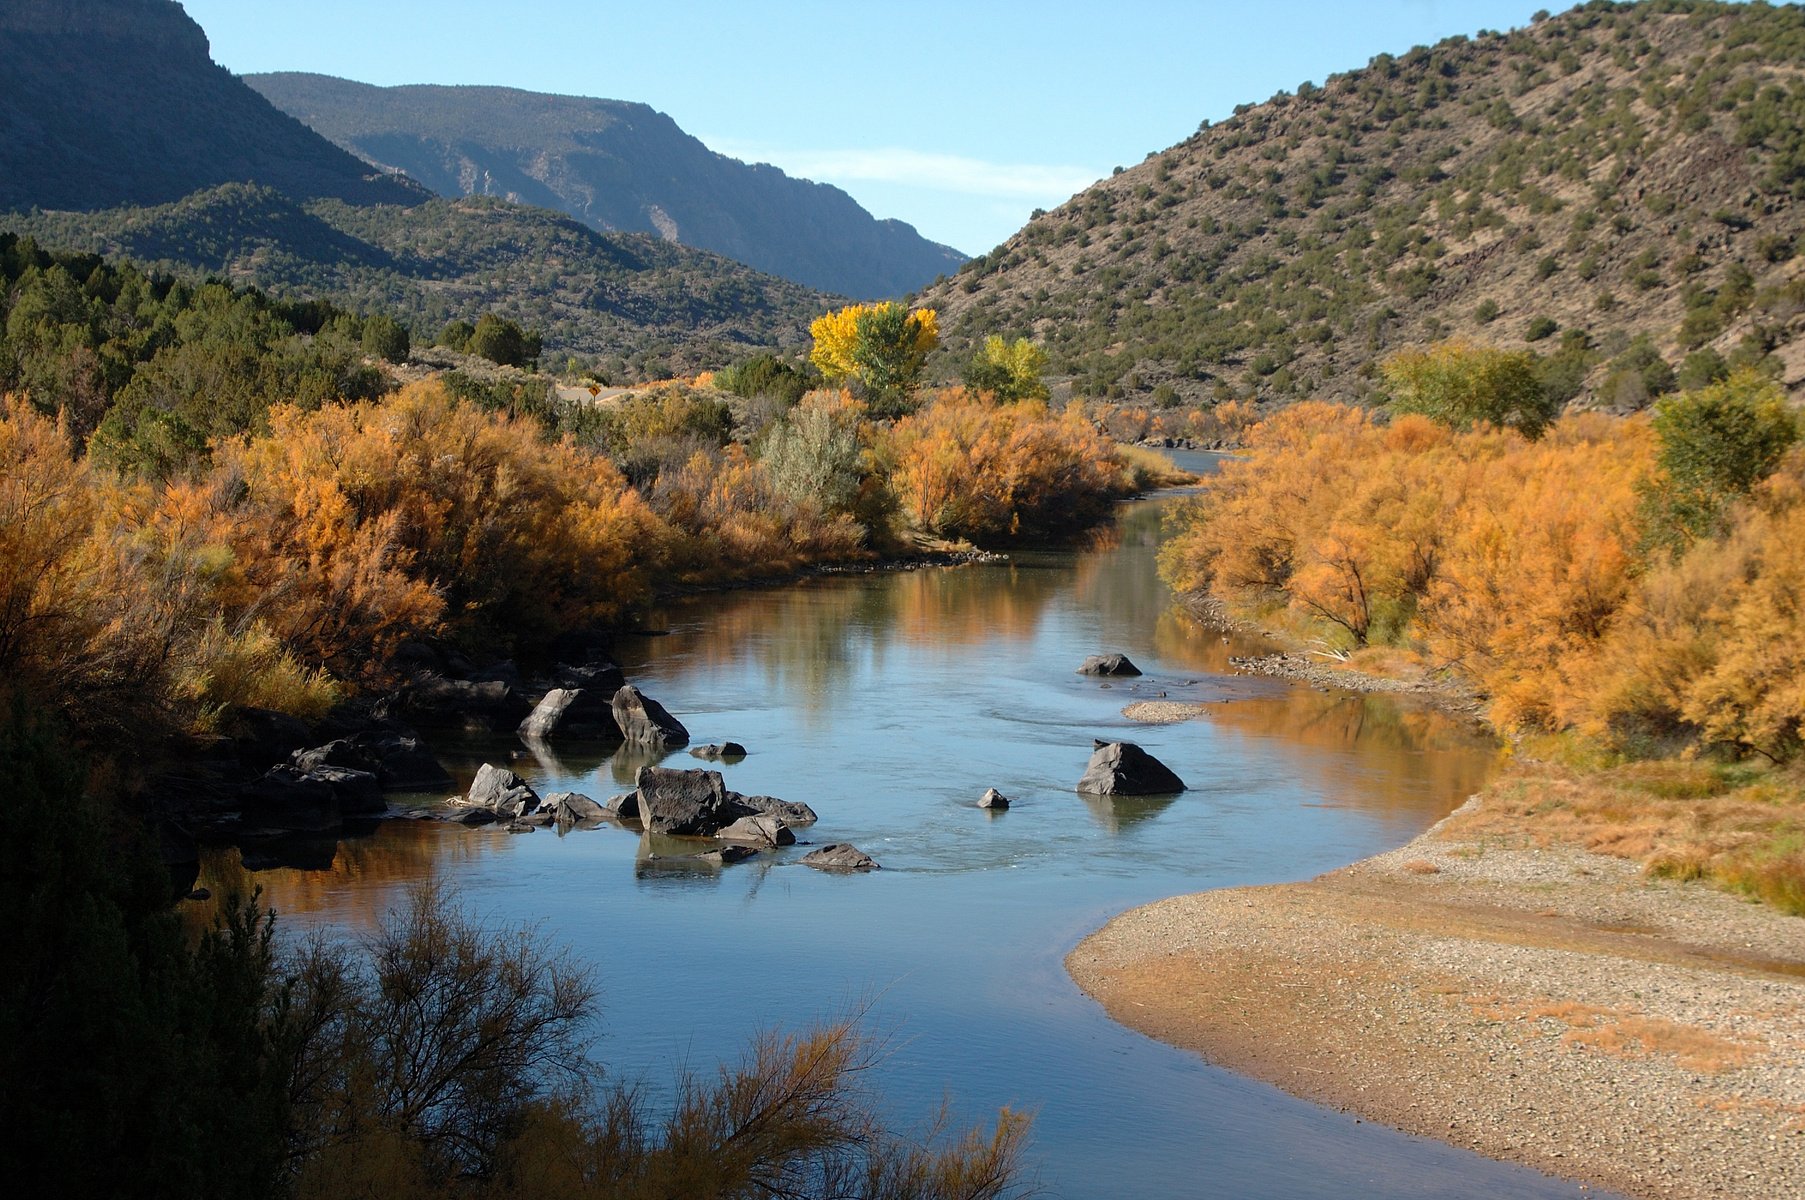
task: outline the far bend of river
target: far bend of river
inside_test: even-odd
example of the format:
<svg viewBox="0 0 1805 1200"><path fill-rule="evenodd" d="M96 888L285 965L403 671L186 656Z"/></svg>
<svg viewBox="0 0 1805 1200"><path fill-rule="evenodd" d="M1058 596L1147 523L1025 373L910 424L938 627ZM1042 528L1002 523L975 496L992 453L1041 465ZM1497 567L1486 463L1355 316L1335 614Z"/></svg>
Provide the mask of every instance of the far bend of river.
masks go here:
<svg viewBox="0 0 1805 1200"><path fill-rule="evenodd" d="M1006 564L815 579L790 586L687 598L653 614L646 627L670 633L623 640L616 652L629 678L683 719L697 743L736 739L752 753L724 770L730 789L809 802L821 816L805 842L851 841L881 861L882 871L841 878L796 865L803 846L719 871L639 863L639 836L619 828L512 835L437 823L389 822L374 835L323 848L319 870L271 869L255 875L290 932L317 923L353 932L369 928L412 881L439 876L480 916L531 923L594 967L601 990L597 1055L616 1080L643 1080L656 1098L679 1068L710 1074L762 1028L800 1025L868 1004L867 1027L890 1040L876 1086L901 1120L927 1119L945 1099L957 1124L988 1121L1003 1104L1036 1114L1029 1155L1047 1195L1066 1197L1574 1197L1581 1188L1293 1099L1115 1025L1064 974L1062 956L1116 912L1154 899L1207 888L1305 878L1405 842L1483 784L1493 749L1432 712L1229 673L1230 644L1176 609L1153 564L1166 497L1128 504L1115 528L1081 552L1023 552ZM457 747L437 742L442 760L464 782L482 761L506 759L542 793L569 788L601 799L630 787L636 765L565 746L535 760L517 742ZM1136 740L1175 769L1191 788L1177 798L1108 800L1074 793L1095 737ZM1125 703L1158 696L1213 702L1203 718L1168 726L1138 726L1120 715ZM1147 673L1139 680L1100 681L1073 673L1088 653L1124 651ZM239 871L236 851L216 852L207 863L214 884ZM995 816L973 804L992 785L1014 802ZM705 766L679 750L670 766Z"/></svg>

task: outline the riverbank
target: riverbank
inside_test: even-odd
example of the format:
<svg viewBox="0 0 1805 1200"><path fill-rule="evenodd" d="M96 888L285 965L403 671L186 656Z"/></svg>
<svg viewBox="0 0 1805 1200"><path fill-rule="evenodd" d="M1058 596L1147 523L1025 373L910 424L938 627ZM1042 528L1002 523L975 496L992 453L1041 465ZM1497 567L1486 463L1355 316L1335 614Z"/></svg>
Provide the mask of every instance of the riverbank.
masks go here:
<svg viewBox="0 0 1805 1200"><path fill-rule="evenodd" d="M1470 804L1402 848L1306 882L1177 897L1125 913L1079 944L1065 963L1076 982L1122 1024L1298 1094L1411 1132L1641 1197L1805 1197L1805 921L1700 885L1647 878L1633 862L1511 835L1480 819Z"/></svg>

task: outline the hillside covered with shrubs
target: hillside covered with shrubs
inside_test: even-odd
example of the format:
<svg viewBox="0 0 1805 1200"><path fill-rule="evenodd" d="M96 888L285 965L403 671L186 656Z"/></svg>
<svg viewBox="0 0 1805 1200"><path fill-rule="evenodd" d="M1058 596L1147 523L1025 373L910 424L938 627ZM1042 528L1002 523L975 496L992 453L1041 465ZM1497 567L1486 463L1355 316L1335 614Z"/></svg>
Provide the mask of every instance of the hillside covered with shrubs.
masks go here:
<svg viewBox="0 0 1805 1200"><path fill-rule="evenodd" d="M1799 272L1805 189L1805 89L1798 80L1805 16L1797 6L1662 0L1625 4L1596 1L1507 33L1488 31L1373 59L1370 65L1281 93L1099 182L917 298L940 311L951 369L988 334L1028 336L1047 347L1051 369L1077 395L1159 405L1220 401L1367 400L1381 390L1376 361L1399 348L1461 336L1538 352L1553 397L1626 411L1675 386L1674 376L1756 364L1796 388L1805 377L1805 287Z"/></svg>

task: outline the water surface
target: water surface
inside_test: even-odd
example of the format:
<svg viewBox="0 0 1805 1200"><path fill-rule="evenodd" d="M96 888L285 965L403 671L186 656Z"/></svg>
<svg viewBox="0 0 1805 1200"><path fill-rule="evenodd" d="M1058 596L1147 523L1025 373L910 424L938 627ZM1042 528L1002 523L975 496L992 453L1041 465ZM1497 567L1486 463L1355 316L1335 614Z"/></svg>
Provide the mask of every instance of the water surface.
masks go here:
<svg viewBox="0 0 1805 1200"><path fill-rule="evenodd" d="M895 1112L924 1117L945 1100L958 1121L984 1121L1005 1103L1036 1113L1032 1157L1048 1194L1070 1197L1566 1197L1580 1188L1305 1103L1117 1027L1069 982L1060 961L1078 939L1124 908L1185 891L1307 877L1404 842L1483 784L1494 748L1452 719L1393 703L1230 674L1228 656L1251 648L1196 625L1157 581L1152 560L1165 499L1128 505L1115 529L1081 552L1020 554L1007 564L817 579L791 586L687 599L652 614L649 630L617 648L629 677L685 720L697 742L736 739L752 754L724 768L729 788L809 802L822 816L805 841L853 841L884 865L873 875L837 878L796 865L805 847L720 871L645 859L639 836L620 829L522 835L398 821L365 838L319 847L318 869L261 870L257 877L288 924L367 929L412 880L445 878L479 914L529 921L594 965L602 990L599 1054L614 1074L660 1088L677 1067L709 1070L760 1030L868 1007L867 1025L890 1039L880 1087ZM570 788L601 798L628 787L641 759L568 745L536 758L516 742L440 749L456 775L505 757L541 791ZM1180 797L1112 800L1074 794L1094 737L1135 739L1177 771L1191 787ZM1135 725L1120 714L1129 701L1158 697L1209 703L1203 718L1161 728ZM1124 651L1147 671L1141 680L1098 681L1073 672L1088 653ZM1003 814L974 807L993 785L1014 801ZM230 851L209 863L216 878L234 872ZM680 751L669 765L700 766Z"/></svg>

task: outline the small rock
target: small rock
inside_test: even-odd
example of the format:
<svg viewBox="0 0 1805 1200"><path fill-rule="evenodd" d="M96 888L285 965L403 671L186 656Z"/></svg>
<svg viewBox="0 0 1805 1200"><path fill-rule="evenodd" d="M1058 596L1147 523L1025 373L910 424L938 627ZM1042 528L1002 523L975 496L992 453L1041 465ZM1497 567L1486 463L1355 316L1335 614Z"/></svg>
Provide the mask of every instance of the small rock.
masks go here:
<svg viewBox="0 0 1805 1200"><path fill-rule="evenodd" d="M868 855L850 844L829 844L808 854L801 859L802 864L826 871L866 871L880 869L879 864Z"/></svg>
<svg viewBox="0 0 1805 1200"><path fill-rule="evenodd" d="M711 743L692 748L689 752L692 756L709 760L742 759L748 754L744 746L736 742L729 741L722 743Z"/></svg>
<svg viewBox="0 0 1805 1200"><path fill-rule="evenodd" d="M720 829L715 835L720 840L765 848L794 844L796 840L793 831L775 816L762 814L743 817Z"/></svg>
<svg viewBox="0 0 1805 1200"><path fill-rule="evenodd" d="M627 792L613 796L605 803L604 807L607 812L621 818L637 818L639 814L638 799L637 792Z"/></svg>
<svg viewBox="0 0 1805 1200"><path fill-rule="evenodd" d="M1116 653L1101 655L1094 655L1087 658L1076 673L1099 676L1138 676L1143 673L1124 655Z"/></svg>
<svg viewBox="0 0 1805 1200"><path fill-rule="evenodd" d="M588 796L567 791L550 794L543 799L541 811L546 814L548 820L563 824L570 824L603 819L610 811Z"/></svg>
<svg viewBox="0 0 1805 1200"><path fill-rule="evenodd" d="M993 787L986 790L978 802L978 807L983 809L1004 810L1010 808L1010 801Z"/></svg>
<svg viewBox="0 0 1805 1200"><path fill-rule="evenodd" d="M756 849L743 845L728 845L692 856L695 860L707 863L717 863L723 865L730 865L755 857L759 853Z"/></svg>

